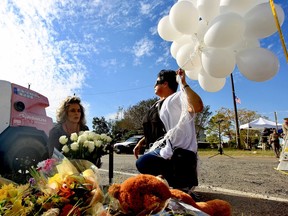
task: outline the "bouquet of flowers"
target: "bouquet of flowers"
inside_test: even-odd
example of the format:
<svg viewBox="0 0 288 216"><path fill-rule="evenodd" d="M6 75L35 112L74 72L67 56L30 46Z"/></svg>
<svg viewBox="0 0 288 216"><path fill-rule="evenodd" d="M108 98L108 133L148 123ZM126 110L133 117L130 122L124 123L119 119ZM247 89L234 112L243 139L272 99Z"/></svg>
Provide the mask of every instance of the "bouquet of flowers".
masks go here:
<svg viewBox="0 0 288 216"><path fill-rule="evenodd" d="M63 145L62 149L62 153L67 157L71 159L83 159L88 160L95 164L98 167L102 166L101 165L101 156L108 154L108 148L109 144L112 140L112 138L105 134L98 134L92 131L82 131L78 134L76 133L72 133L70 137L70 142L68 142L69 138L64 135L59 138L59 142Z"/></svg>
<svg viewBox="0 0 288 216"><path fill-rule="evenodd" d="M50 216L63 216L69 215L73 216L88 215L94 216L104 214L106 212L103 206L104 195L99 185L97 167L88 161L80 160L69 161L68 159L64 158L61 162L54 159L49 159L38 164L38 168L30 171L32 177L27 184L23 185L9 184L4 184L0 189L0 215L35 216L35 215Z"/></svg>

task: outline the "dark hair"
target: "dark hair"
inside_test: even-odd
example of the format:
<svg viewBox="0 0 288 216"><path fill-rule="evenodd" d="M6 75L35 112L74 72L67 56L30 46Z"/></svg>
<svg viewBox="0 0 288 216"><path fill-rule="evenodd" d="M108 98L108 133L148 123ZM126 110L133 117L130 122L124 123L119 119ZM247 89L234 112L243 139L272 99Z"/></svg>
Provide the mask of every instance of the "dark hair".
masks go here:
<svg viewBox="0 0 288 216"><path fill-rule="evenodd" d="M163 82L165 82L165 80L168 84L169 88L175 92L177 91L178 87L178 83L176 79L176 72L173 70L161 70L158 74L159 79Z"/></svg>
<svg viewBox="0 0 288 216"><path fill-rule="evenodd" d="M79 122L81 127L82 126L86 125L85 112L85 110L81 103L81 101L79 97L73 96L68 96L61 104L57 111L57 117L56 115L57 121L58 123L62 123L66 121L67 120L67 116L69 105L73 104L77 104L80 106L81 114L80 122Z"/></svg>

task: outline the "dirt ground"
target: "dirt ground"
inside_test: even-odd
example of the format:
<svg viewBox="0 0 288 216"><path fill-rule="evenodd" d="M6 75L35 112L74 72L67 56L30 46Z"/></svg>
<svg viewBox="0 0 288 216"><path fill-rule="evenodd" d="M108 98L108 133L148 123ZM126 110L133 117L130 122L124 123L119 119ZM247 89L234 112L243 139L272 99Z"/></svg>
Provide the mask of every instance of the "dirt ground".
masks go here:
<svg viewBox="0 0 288 216"><path fill-rule="evenodd" d="M194 192L200 197L200 201L204 201L214 199L222 199L228 201L232 206L232 216L261 216L266 215L280 216L288 215L288 175L282 172L276 170L279 162L275 157L261 157L257 156L241 157L231 157L224 155L218 155L210 158L208 156L200 157L199 176L199 185ZM123 155L116 155L114 159L114 182L118 183L122 182L131 175L136 174L135 164L135 160L132 155L130 159ZM105 160L103 164L103 169L107 168L107 162ZM117 174L117 171L126 173L126 175Z"/></svg>

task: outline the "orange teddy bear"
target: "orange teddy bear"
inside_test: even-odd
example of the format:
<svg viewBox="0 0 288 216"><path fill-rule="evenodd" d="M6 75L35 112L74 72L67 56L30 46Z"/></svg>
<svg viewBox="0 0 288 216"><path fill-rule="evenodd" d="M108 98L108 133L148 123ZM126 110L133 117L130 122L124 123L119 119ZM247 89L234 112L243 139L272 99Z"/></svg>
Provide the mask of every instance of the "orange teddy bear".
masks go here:
<svg viewBox="0 0 288 216"><path fill-rule="evenodd" d="M175 198L200 210L212 216L231 216L231 209L232 209L231 205L227 202L223 200L216 199L207 201L208 202L195 202L192 197L188 194L180 190L176 189L170 189L172 199L173 198Z"/></svg>
<svg viewBox="0 0 288 216"><path fill-rule="evenodd" d="M125 214L138 215L145 215L159 212L167 205L166 201L171 197L171 193L168 187L163 181L156 177L151 175L143 174L139 174L139 175L131 177L127 179L121 184L114 184L109 187L108 193L114 197L119 200L122 210Z"/></svg>
<svg viewBox="0 0 288 216"><path fill-rule="evenodd" d="M134 215L147 215L159 212L166 206L170 198L177 199L198 209L212 216L231 216L231 206L228 202L221 200L217 199L205 202L195 202L190 195L180 190L176 189L170 189L165 180L155 176L146 174L139 174L139 175L131 177L126 180L121 184L114 184L109 187L108 192L110 195L118 200L122 210L125 214Z"/></svg>

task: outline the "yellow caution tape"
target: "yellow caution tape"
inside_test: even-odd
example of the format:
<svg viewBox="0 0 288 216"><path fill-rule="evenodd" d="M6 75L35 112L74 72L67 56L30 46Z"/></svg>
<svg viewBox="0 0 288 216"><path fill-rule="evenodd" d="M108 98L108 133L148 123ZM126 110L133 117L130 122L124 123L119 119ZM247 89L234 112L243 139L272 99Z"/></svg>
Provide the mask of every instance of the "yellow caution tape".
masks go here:
<svg viewBox="0 0 288 216"><path fill-rule="evenodd" d="M276 24L280 38L284 52L286 57L286 61L288 62L288 54L287 49L285 43L284 37L281 29L279 21L276 10L274 4L273 0L270 0L270 4L271 8Z"/></svg>

